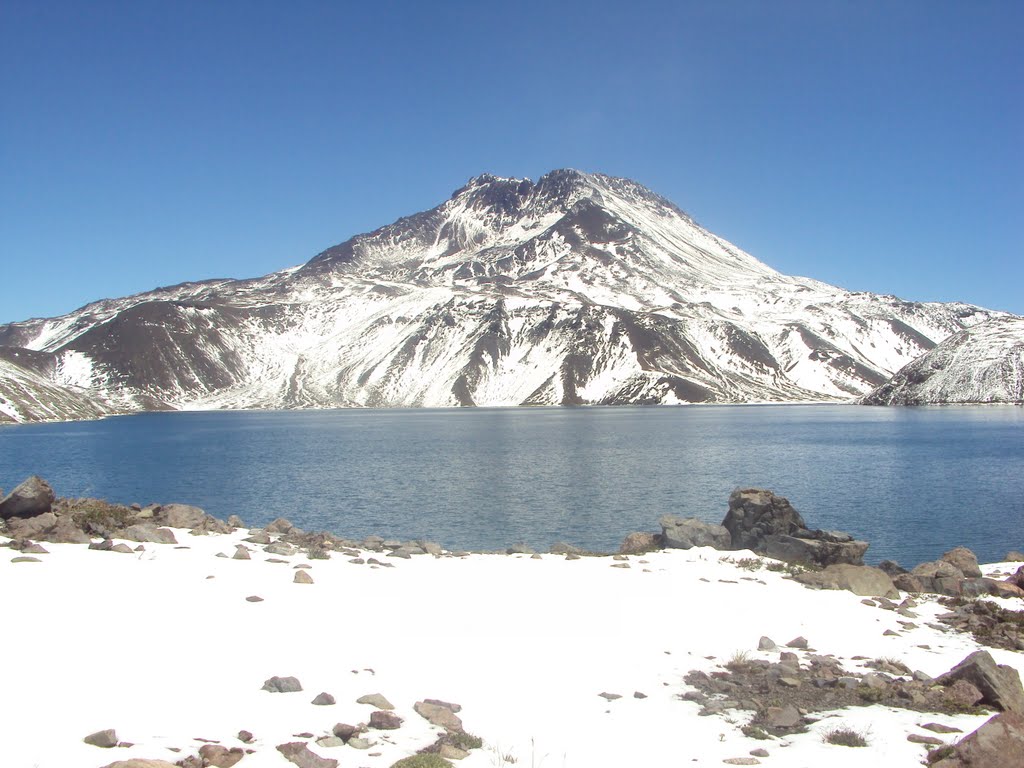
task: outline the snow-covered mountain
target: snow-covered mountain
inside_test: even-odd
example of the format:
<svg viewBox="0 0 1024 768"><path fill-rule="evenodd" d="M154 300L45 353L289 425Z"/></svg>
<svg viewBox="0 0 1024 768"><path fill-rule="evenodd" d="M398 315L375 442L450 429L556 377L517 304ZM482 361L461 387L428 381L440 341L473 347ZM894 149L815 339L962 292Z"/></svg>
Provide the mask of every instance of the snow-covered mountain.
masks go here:
<svg viewBox="0 0 1024 768"><path fill-rule="evenodd" d="M536 181L478 176L441 205L327 249L304 265L256 279L189 283L120 299L96 302L64 316L0 326L0 344L51 355L46 384L84 393L106 409L485 405L832 401L853 400L885 382L896 371L952 334L1002 314L965 304L913 303L890 296L850 292L810 279L783 275L698 225L676 206L633 181L560 169ZM37 418L10 396L10 377L0 371L0 410L16 420Z"/></svg>
<svg viewBox="0 0 1024 768"><path fill-rule="evenodd" d="M1000 317L958 332L900 370L891 380L863 398L866 404L909 405L945 403L1024 403L1024 317Z"/></svg>

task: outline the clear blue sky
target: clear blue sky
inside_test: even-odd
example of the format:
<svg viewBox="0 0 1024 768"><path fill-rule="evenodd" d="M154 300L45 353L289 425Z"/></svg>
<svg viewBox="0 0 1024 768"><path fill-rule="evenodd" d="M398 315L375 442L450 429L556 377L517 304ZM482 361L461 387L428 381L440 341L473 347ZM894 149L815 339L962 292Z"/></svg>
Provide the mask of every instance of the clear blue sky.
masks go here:
<svg viewBox="0 0 1024 768"><path fill-rule="evenodd" d="M60 314L97 298L123 295L191 279L256 276L305 261L326 247L442 201L470 177L483 172L534 178L553 168L571 167L633 178L674 201L704 225L781 271L916 300L962 300L1024 314L1024 3L977 1L637 2L208 2L0 0L0 322Z"/></svg>

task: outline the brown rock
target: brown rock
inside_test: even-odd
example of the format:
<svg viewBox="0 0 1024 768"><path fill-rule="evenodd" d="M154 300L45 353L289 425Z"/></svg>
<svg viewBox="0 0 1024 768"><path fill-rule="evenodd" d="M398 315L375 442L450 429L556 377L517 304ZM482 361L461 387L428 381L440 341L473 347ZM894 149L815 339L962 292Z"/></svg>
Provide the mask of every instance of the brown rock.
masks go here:
<svg viewBox="0 0 1024 768"><path fill-rule="evenodd" d="M194 529L203 527L208 517L202 509L197 507L183 504L172 503L161 507L159 513L159 519L162 524L172 528Z"/></svg>
<svg viewBox="0 0 1024 768"><path fill-rule="evenodd" d="M1024 589L1024 566L1020 566L1013 575L1005 579L1005 583Z"/></svg>
<svg viewBox="0 0 1024 768"><path fill-rule="evenodd" d="M902 573L891 577L895 587L903 592L916 593L924 592L925 590L923 583L919 578L910 573Z"/></svg>
<svg viewBox="0 0 1024 768"><path fill-rule="evenodd" d="M966 547L959 546L941 555L940 560L951 563L961 571L965 577L972 578L977 578L982 576L978 561L974 553Z"/></svg>
<svg viewBox="0 0 1024 768"><path fill-rule="evenodd" d="M394 730L401 727L403 719L393 712L379 709L372 712L369 721L370 727L381 730Z"/></svg>
<svg viewBox="0 0 1024 768"><path fill-rule="evenodd" d="M634 532L627 535L620 546L619 551L622 554L640 554L660 549L660 543L658 534L643 532Z"/></svg>
<svg viewBox="0 0 1024 768"><path fill-rule="evenodd" d="M960 679L947 686L945 690L945 696L951 704L959 708L966 709L974 706L980 702L983 698L982 692L974 685L966 680Z"/></svg>
<svg viewBox="0 0 1024 768"><path fill-rule="evenodd" d="M83 741L87 744L103 748L111 748L117 746L118 740L114 729L108 729L96 732L84 737Z"/></svg>
<svg viewBox="0 0 1024 768"><path fill-rule="evenodd" d="M460 704L449 702L443 700L428 698L423 700L424 703L438 706L446 708L455 713L461 712L462 708Z"/></svg>
<svg viewBox="0 0 1024 768"><path fill-rule="evenodd" d="M375 693L373 694L369 694L359 697L356 701L356 703L369 705L382 710L392 710L395 708L386 697L379 693Z"/></svg>
<svg viewBox="0 0 1024 768"><path fill-rule="evenodd" d="M442 706L424 701L419 701L414 706L414 710L432 724L446 729L450 731L463 731L463 726L461 719L450 709L446 706Z"/></svg>
<svg viewBox="0 0 1024 768"><path fill-rule="evenodd" d="M216 768L230 768L240 761L245 755L244 750L238 747L233 748L229 748L216 744L205 744L199 748L199 753L207 765Z"/></svg>
<svg viewBox="0 0 1024 768"><path fill-rule="evenodd" d="M47 482L38 476L31 476L16 487L5 497L0 502L0 519L21 518L31 518L51 511L55 496L54 492Z"/></svg>
<svg viewBox="0 0 1024 768"><path fill-rule="evenodd" d="M795 727L800 724L802 719L800 713L793 704L788 704L782 707L768 707L766 715L766 721L769 726L777 728L790 728Z"/></svg>
<svg viewBox="0 0 1024 768"><path fill-rule="evenodd" d="M918 743L932 745L941 745L944 743L940 738L917 734L909 734L907 737L907 741L914 743Z"/></svg>
<svg viewBox="0 0 1024 768"><path fill-rule="evenodd" d="M932 768L1020 768L1024 751L1024 714L1016 712L1004 712L993 717L978 729L964 738L954 747L951 755L930 763Z"/></svg>
<svg viewBox="0 0 1024 768"><path fill-rule="evenodd" d="M357 727L344 723L336 723L333 728L332 731L334 735L346 742L360 731Z"/></svg>
<svg viewBox="0 0 1024 768"><path fill-rule="evenodd" d="M300 570L295 572L293 579L293 582L297 584L313 584L314 582L312 578L306 570Z"/></svg>
<svg viewBox="0 0 1024 768"><path fill-rule="evenodd" d="M960 680L964 680L975 686L982 693L984 703L1004 711L1024 712L1024 692L1019 675L1015 669L1006 665L997 665L991 655L986 651L975 651L948 672L936 678L935 682L940 685L949 686Z"/></svg>
<svg viewBox="0 0 1024 768"><path fill-rule="evenodd" d="M300 768L337 768L339 761L328 758L323 758L311 751L305 743L300 741L278 745L276 749L289 761Z"/></svg>
<svg viewBox="0 0 1024 768"><path fill-rule="evenodd" d="M947 734L954 733L960 733L963 731L959 728L938 723L931 722L919 725L922 728L937 733Z"/></svg>
<svg viewBox="0 0 1024 768"><path fill-rule="evenodd" d="M159 759L145 759L136 758L127 760L113 762L102 768L179 768L176 765Z"/></svg>

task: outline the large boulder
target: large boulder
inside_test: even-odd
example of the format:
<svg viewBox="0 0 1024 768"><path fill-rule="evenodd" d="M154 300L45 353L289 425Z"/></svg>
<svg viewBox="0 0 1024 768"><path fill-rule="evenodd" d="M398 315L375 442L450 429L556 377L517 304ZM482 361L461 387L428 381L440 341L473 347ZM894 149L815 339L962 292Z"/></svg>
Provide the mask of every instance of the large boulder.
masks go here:
<svg viewBox="0 0 1024 768"><path fill-rule="evenodd" d="M820 571L811 571L799 574L794 579L809 586L825 589L836 589L847 590L861 596L882 596L892 599L899 599L899 594L890 577L880 569L864 565L832 564Z"/></svg>
<svg viewBox="0 0 1024 768"><path fill-rule="evenodd" d="M334 759L324 758L311 751L305 742L298 741L277 745L276 748L286 760L301 768L337 768L339 762Z"/></svg>
<svg viewBox="0 0 1024 768"><path fill-rule="evenodd" d="M174 535L173 531L168 528L158 528L154 525L149 523L138 523L129 526L120 531L116 537L131 541L173 544L178 543Z"/></svg>
<svg viewBox="0 0 1024 768"><path fill-rule="evenodd" d="M861 565L868 546L867 542L855 540L849 535L835 532L815 531L807 531L803 536L793 536L781 534L768 536L765 540L763 548L759 550L769 557L791 563L809 566L824 567L834 564Z"/></svg>
<svg viewBox="0 0 1024 768"><path fill-rule="evenodd" d="M682 518L670 515L663 515L659 522L662 528L661 542L665 548L688 549L695 547L711 547L717 549L729 549L731 542L731 534L724 526L711 524L692 518Z"/></svg>
<svg viewBox="0 0 1024 768"><path fill-rule="evenodd" d="M942 748L950 753L936 760L929 759L930 768L1020 768L1024 751L1024 715L1016 712L1004 712L993 717L975 731L965 737L950 749ZM942 754L936 749L935 756Z"/></svg>
<svg viewBox="0 0 1024 768"><path fill-rule="evenodd" d="M868 547L866 542L856 540L849 534L837 531L809 530L799 512L795 510L787 499L764 489L737 489L730 495L728 511L722 525L730 532L732 549L748 549L786 562L819 567L837 563L859 565L863 563L863 556Z"/></svg>
<svg viewBox="0 0 1024 768"><path fill-rule="evenodd" d="M661 537L657 534L649 532L634 532L627 535L620 546L619 551L620 554L641 554L661 549L663 545ZM555 554L581 554L581 551L569 552L556 552L553 547L551 551Z"/></svg>
<svg viewBox="0 0 1024 768"><path fill-rule="evenodd" d="M30 518L12 518L8 520L8 536L13 539L40 539L45 538L45 534L57 524L58 518L53 512L47 512Z"/></svg>
<svg viewBox="0 0 1024 768"><path fill-rule="evenodd" d="M921 591L951 596L960 596L962 592L962 584L965 578L964 573L954 564L946 560L938 560L932 562L922 563L914 567L911 572L920 582L923 587Z"/></svg>
<svg viewBox="0 0 1024 768"><path fill-rule="evenodd" d="M1008 665L998 665L988 651L976 651L968 656L951 670L935 678L934 684L949 686L959 680L964 680L974 685L983 695L983 703L1001 710L1024 713L1024 689L1017 671Z"/></svg>
<svg viewBox="0 0 1024 768"><path fill-rule="evenodd" d="M807 529L803 519L786 498L775 495L771 490L751 489L735 489L729 497L729 509L721 525L730 532L732 549L749 549L754 551L763 550L766 537L773 535L794 535Z"/></svg>
<svg viewBox="0 0 1024 768"><path fill-rule="evenodd" d="M157 521L160 525L172 528L182 528L211 533L231 533L231 528L225 522L211 516L199 507L183 504L173 503L161 506L157 515Z"/></svg>
<svg viewBox="0 0 1024 768"><path fill-rule="evenodd" d="M950 563L960 570L966 578L979 578L983 575L980 569L978 561L974 553L966 547L959 546L941 555L940 560Z"/></svg>
<svg viewBox="0 0 1024 768"><path fill-rule="evenodd" d="M16 487L0 503L0 518L4 519L17 518L29 518L51 512L55 496L54 491L46 481L37 476L31 476Z"/></svg>
<svg viewBox="0 0 1024 768"><path fill-rule="evenodd" d="M183 504L174 503L161 506L158 513L160 523L170 528L191 529L199 528L205 523L207 516L202 508Z"/></svg>

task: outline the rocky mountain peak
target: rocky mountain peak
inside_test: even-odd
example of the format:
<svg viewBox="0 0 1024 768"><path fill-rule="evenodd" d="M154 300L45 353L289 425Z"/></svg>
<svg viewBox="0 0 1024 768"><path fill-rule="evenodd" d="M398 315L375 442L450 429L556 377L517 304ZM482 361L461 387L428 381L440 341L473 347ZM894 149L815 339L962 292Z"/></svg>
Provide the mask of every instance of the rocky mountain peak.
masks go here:
<svg viewBox="0 0 1024 768"><path fill-rule="evenodd" d="M1001 314L961 304L921 304L873 294L854 294L816 281L783 275L700 226L672 203L632 180L559 168L534 181L486 174L472 178L443 203L326 249L303 266L251 280L180 286L94 304L61 318L0 326L0 346L20 347L0 356L0 417L17 420L164 408L510 405L528 404L849 401L884 383L894 372L956 332ZM62 403L58 409L39 410L37 402Z"/></svg>

